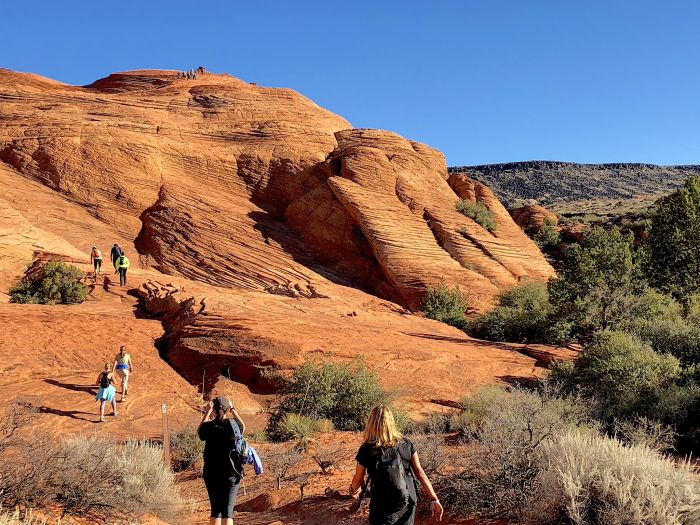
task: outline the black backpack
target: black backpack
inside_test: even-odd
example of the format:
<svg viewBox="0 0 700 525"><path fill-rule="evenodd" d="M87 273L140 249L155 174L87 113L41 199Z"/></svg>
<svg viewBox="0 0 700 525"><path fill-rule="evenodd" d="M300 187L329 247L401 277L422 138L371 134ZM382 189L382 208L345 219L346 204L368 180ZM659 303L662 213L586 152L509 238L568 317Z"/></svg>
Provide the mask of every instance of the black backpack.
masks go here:
<svg viewBox="0 0 700 525"><path fill-rule="evenodd" d="M409 487L409 483L413 483L412 475L408 472L404 464L404 461L399 451L399 446L387 449L381 449L377 450L374 472L371 473L371 492L372 496L381 498L384 506L389 509L399 509L405 507L409 502L411 494Z"/></svg>
<svg viewBox="0 0 700 525"><path fill-rule="evenodd" d="M230 418L229 421L233 431L233 446L229 453L229 459L233 469L238 476L244 476L244 469L243 467L246 462L248 451L248 446L246 441L237 422Z"/></svg>
<svg viewBox="0 0 700 525"><path fill-rule="evenodd" d="M110 382L109 373L107 372L102 372L100 377L99 386L102 388L107 388L110 386Z"/></svg>

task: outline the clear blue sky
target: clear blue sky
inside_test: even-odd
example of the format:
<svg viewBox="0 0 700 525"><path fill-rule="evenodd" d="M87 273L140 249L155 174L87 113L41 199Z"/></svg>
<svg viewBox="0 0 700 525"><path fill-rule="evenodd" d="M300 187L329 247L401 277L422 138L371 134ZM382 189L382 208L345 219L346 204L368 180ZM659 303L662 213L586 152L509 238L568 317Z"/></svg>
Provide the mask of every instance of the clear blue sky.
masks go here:
<svg viewBox="0 0 700 525"><path fill-rule="evenodd" d="M44 75L73 84L86 84L115 71L143 68L187 69L201 65L263 85L291 87L348 119L354 126L388 129L443 150L450 165L544 159L589 162L635 161L665 164L700 163L700 2L666 0L471 0L235 1L145 1L46 1L4 3L0 36L0 66Z"/></svg>

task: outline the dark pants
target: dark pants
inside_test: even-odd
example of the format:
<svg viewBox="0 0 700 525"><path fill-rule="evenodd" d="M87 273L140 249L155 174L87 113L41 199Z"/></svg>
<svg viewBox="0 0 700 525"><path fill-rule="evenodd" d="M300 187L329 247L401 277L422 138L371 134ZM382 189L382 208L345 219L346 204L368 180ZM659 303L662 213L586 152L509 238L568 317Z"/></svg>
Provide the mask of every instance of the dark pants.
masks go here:
<svg viewBox="0 0 700 525"><path fill-rule="evenodd" d="M120 278L120 285L126 285L127 283L127 268L119 268L118 270Z"/></svg>
<svg viewBox="0 0 700 525"><path fill-rule="evenodd" d="M376 508L373 509L371 503L370 506L369 521L370 525L414 525L416 510L416 505L413 501L409 501L408 505L404 509L393 512L384 512Z"/></svg>
<svg viewBox="0 0 700 525"><path fill-rule="evenodd" d="M101 268L102 263L102 259L98 258L94 258L93 261L95 271L99 270L97 269L100 268Z"/></svg>
<svg viewBox="0 0 700 525"><path fill-rule="evenodd" d="M211 512L210 516L213 518L232 518L240 480L235 478L217 477L204 476L204 480L210 502Z"/></svg>

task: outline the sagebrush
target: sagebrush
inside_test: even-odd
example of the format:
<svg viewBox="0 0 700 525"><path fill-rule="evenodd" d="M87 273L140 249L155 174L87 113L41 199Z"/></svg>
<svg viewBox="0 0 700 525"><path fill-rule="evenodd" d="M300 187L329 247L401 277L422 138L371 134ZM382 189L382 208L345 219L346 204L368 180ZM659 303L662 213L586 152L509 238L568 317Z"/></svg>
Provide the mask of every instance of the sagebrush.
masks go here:
<svg viewBox="0 0 700 525"><path fill-rule="evenodd" d="M133 441L120 445L96 435L78 435L55 442L47 440L31 442L12 448L12 462L4 458L0 465L0 492L7 504L32 508L44 508L59 504L66 514L87 516L95 520L111 519L153 514L170 523L178 523L186 512L186 505L176 486L174 473L164 465L162 447L149 442Z"/></svg>

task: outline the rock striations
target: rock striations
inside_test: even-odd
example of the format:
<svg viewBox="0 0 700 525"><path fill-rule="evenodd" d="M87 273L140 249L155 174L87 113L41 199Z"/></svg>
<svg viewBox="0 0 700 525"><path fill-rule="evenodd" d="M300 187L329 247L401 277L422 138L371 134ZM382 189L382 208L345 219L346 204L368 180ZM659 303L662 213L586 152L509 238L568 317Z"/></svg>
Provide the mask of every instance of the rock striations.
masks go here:
<svg viewBox="0 0 700 525"><path fill-rule="evenodd" d="M396 334L417 332L421 345L436 340L448 355L462 354L466 339L429 328L437 324L423 319L417 331L409 327L419 320L406 309L417 311L428 288L443 280L462 289L475 309L489 308L498 292L526 279L548 279L555 272L487 187L458 172L449 175L441 152L386 131L359 129L292 90L260 87L225 75L202 73L195 79L182 78L176 71L137 71L114 74L81 88L30 75L0 69L0 281L4 289L38 249L84 258L94 242L107 251L113 241L124 245L136 267L150 275L169 274L159 281L196 284L218 290L208 295L218 297L194 323L170 319L167 356L194 383L208 359L216 353L216 373L235 363L238 381L258 381L257 368L273 361L283 368L298 362L311 350L334 351L345 344L337 331L351 326L331 320L348 312L371 315L379 297L385 326L401 321L385 334L376 322L355 322L352 348L359 352L368 339L389 338L381 344L386 353L403 337ZM491 211L497 226L492 233L454 209L459 198L482 203ZM150 309L161 284L141 291ZM236 297L236 315L231 317L230 298ZM232 354L245 355L245 365L230 358ZM178 307L179 317L190 308Z"/></svg>

